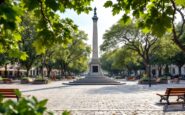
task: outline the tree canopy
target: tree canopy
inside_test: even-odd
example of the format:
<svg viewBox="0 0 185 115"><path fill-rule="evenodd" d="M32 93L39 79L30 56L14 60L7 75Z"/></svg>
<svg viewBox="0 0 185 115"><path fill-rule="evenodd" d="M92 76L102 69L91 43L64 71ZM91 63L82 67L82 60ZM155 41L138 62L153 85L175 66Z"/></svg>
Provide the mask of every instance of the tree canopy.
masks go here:
<svg viewBox="0 0 185 115"><path fill-rule="evenodd" d="M149 33L146 34L142 32L139 28L136 27L134 23L129 23L125 24L121 22L123 21L119 21L119 22L111 27L110 30L106 31L106 32L103 37L104 41L102 45L101 44L101 49L105 51L118 46L126 46L128 51L129 48L131 52L132 51L137 52L137 53L140 57L142 60L145 67L145 69L149 76L150 71L149 66L151 62L151 54L157 51L158 46L155 46L156 41L157 43L158 38L154 36Z"/></svg>
<svg viewBox="0 0 185 115"><path fill-rule="evenodd" d="M59 0L15 0L17 1L11 0L2 0L0 3L0 53L5 51L8 50L13 50L12 52L19 52L18 43L22 39L20 34L21 30L20 26L21 20L21 16L25 15L25 13L30 12L32 12L34 16L36 21L38 22L34 24L36 32L37 32L35 42L34 40L33 44L36 49L37 53L42 54L40 53L45 53L46 49L56 43L63 42L64 44L68 42L68 40L72 38L71 32L74 31L78 31L77 27L73 22L72 20L68 19L60 19L59 15L57 13L58 11L62 13L66 11L68 9L72 9L78 13L84 12L88 13L91 10L90 3L93 0L82 0L78 1L74 0L67 0L63 1ZM13 54L16 55L15 53Z"/></svg>
<svg viewBox="0 0 185 115"><path fill-rule="evenodd" d="M184 0L124 0L122 1L118 0L113 2L112 0L108 0L104 5L106 7L111 7L113 15L115 15L119 13L123 13L122 21L126 22L132 20L136 22L137 26L142 28L145 33L151 32L152 34L157 36L159 37L163 36L166 32L171 32L173 37L173 41L185 52L185 47L184 43L180 40L182 35L184 34L185 14L184 12L185 8L185 4ZM179 24L180 28L178 30L176 27L177 23L176 25L177 20L181 20L181 23ZM181 17L177 19L177 16Z"/></svg>

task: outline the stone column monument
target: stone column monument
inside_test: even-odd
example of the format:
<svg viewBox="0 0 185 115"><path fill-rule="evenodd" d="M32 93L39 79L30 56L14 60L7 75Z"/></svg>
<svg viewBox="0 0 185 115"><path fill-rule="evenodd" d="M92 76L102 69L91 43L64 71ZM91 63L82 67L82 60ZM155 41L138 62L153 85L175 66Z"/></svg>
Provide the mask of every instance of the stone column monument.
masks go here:
<svg viewBox="0 0 185 115"><path fill-rule="evenodd" d="M92 17L93 23L93 38L92 43L93 41L92 48L92 58L89 64L89 72L85 78L79 79L75 81L67 83L69 85L118 85L122 84L122 83L115 81L114 80L104 76L101 70L100 61L99 62L98 51L98 31L97 24L98 18L96 12L96 8L94 8L94 16Z"/></svg>
<svg viewBox="0 0 185 115"><path fill-rule="evenodd" d="M99 77L103 76L101 69L100 63L98 55L98 32L97 23L98 19L96 11L96 8L94 8L94 16L92 17L93 23L93 37L92 44L93 42L92 47L92 52L93 50L92 54L92 58L91 61L89 65L89 77Z"/></svg>

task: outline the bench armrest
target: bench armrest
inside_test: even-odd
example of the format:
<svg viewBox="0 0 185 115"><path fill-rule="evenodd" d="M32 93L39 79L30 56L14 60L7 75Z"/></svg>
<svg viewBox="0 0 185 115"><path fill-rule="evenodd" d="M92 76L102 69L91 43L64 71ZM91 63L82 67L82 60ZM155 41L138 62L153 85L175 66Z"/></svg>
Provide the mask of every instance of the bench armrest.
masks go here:
<svg viewBox="0 0 185 115"><path fill-rule="evenodd" d="M156 93L156 95L161 96L168 96L166 94L162 94Z"/></svg>

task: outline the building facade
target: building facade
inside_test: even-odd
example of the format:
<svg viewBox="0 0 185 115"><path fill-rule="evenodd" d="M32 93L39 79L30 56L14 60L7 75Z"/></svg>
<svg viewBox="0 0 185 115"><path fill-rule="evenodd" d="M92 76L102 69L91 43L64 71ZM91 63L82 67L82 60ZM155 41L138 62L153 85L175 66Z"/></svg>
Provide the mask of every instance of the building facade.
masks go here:
<svg viewBox="0 0 185 115"><path fill-rule="evenodd" d="M169 72L172 76L179 75L179 73L180 75L178 66L171 64L173 65L170 65L168 66L169 70ZM159 69L158 65L152 65L151 68L151 73L152 75L157 77L158 75L159 77ZM183 76L185 76L185 65L184 65L180 68L181 70L181 74ZM165 67L164 65L161 69L161 75L164 75L165 73Z"/></svg>

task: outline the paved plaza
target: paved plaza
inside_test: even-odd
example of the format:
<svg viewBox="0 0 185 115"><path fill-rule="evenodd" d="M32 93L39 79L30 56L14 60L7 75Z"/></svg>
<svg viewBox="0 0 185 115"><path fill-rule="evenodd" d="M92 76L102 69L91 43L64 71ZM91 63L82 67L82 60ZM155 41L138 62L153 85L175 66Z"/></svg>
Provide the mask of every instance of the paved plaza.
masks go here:
<svg viewBox="0 0 185 115"><path fill-rule="evenodd" d="M185 82L181 82L180 84L168 84L154 85L150 88L146 85L138 85L137 82L130 82L122 81L127 84L123 85L65 85L61 84L69 81L55 81L57 82L52 82L46 85L22 85L18 83L9 84L1 84L1 87L6 88L18 88L22 91L24 95L31 95L35 96L39 99L49 99L47 106L49 110L54 111L56 115L58 115L64 110L70 110L73 115L185 115L185 111L178 111L182 109L181 106L176 105L175 107L169 105L169 110L171 109L174 111L163 112L163 105L157 104L160 98L155 93L164 93L167 87L185 87Z"/></svg>

